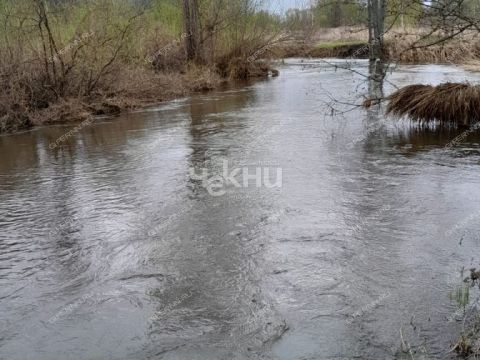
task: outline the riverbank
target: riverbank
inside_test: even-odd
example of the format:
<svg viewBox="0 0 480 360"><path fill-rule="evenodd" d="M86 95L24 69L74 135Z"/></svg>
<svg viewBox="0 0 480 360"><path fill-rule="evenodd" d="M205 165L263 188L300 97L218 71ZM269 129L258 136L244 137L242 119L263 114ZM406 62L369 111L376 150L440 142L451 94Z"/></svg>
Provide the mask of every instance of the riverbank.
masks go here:
<svg viewBox="0 0 480 360"><path fill-rule="evenodd" d="M476 63L474 69L479 69L480 45L475 31L466 31L460 36L448 41L440 41L448 35L440 31L432 32L428 29L420 27L396 27L389 29L385 36L386 57L391 61L406 64L430 64L435 63L456 64L460 65ZM274 56L281 58L288 57L335 58L352 58L363 59L368 58L369 47L368 42L368 32L366 28L358 27L349 27L327 28L320 30L304 41L287 41L280 44L273 49Z"/></svg>
<svg viewBox="0 0 480 360"><path fill-rule="evenodd" d="M386 56L389 61L404 64L453 64L466 66L468 70L475 71L480 71L480 44L468 42L454 42L426 47L416 47L411 44L406 44L392 39L386 41ZM367 59L369 54L369 46L367 41L361 40L340 40L328 42L295 42L285 43L275 49L274 53L277 58L295 57L326 58Z"/></svg>
<svg viewBox="0 0 480 360"><path fill-rule="evenodd" d="M273 56L278 59L281 59L295 57L318 58L356 58L363 59L368 58L368 43L360 40L356 41L346 41L340 40L338 41L321 43L309 42L286 42L278 46L273 49Z"/></svg>
<svg viewBox="0 0 480 360"><path fill-rule="evenodd" d="M149 105L187 95L195 92L211 90L218 87L222 83L222 79L209 68L193 68L184 73L156 73L152 70L138 69L124 70L108 91L99 91L89 96L72 96L62 97L37 108L24 106L15 102L8 108L4 108L4 112L0 118L0 132L13 132L36 126L43 125L83 121L90 117L98 115L115 115L127 110Z"/></svg>
<svg viewBox="0 0 480 360"><path fill-rule="evenodd" d="M104 115L116 115L122 112L151 105L200 92L211 91L230 81L255 77L278 76L278 71L272 69L267 61L251 61L239 58L224 60L209 66L178 66L172 70L159 71L152 67L138 66L121 69L110 78L105 79L106 87L101 88L87 96L67 96L41 101L35 101L33 105L24 99L17 99L13 96L0 98L0 133L12 133L41 125L81 122L93 116ZM389 39L387 46L388 57L393 61L406 64L439 63L448 63L461 65L470 71L480 71L478 57L480 51L477 43L466 45L460 42L414 50L405 50ZM368 45L365 41L348 39L347 41L340 40L317 43L313 42L287 41L272 47L270 57L278 59L283 59L293 57L363 59L368 58ZM23 98L28 94L22 94Z"/></svg>
<svg viewBox="0 0 480 360"><path fill-rule="evenodd" d="M162 46L155 46L158 50L141 61L128 62L127 56L113 63L107 71L98 70L97 78L91 86L93 72L83 65L97 66L92 59L86 57L80 65L72 60L72 64L51 60L47 71L43 71L40 58L26 67L15 67L5 60L0 66L4 70L0 74L6 85L0 93L0 133L11 133L27 129L33 126L83 121L95 115L115 115L128 110L151 105L196 93L216 89L225 82L256 77L277 76L278 72L270 67L268 60L258 60L262 58L283 59L293 57L324 58L367 59L369 54L369 46L365 38L366 33L357 29L331 29L308 40L294 40L280 41L270 46L255 44L256 51L248 57L238 49L234 49L210 61L208 65L188 65L182 46L178 41ZM425 47L412 45L421 38L421 32L394 30L386 36L386 52L390 61L408 64L450 63L464 66L470 71L479 71L480 45L466 35L463 40ZM62 66L74 69L65 71L59 75ZM92 41L94 35L87 37L82 41ZM428 39L423 39L423 44L428 43ZM46 87L50 82L55 85Z"/></svg>
<svg viewBox="0 0 480 360"><path fill-rule="evenodd" d="M113 116L130 110L153 105L166 101L190 95L195 93L211 91L219 88L222 84L239 79L256 78L278 75L278 71L272 69L268 63L259 61L246 63L237 62L233 65L221 70L214 66L186 66L184 71L166 72L158 72L152 69L138 68L126 69L117 73L116 78L109 81L109 89L97 91L89 96L72 96L62 97L38 106L24 106L12 99L9 103L0 108L0 133L12 133L37 126L44 125L81 122L94 116L109 115Z"/></svg>

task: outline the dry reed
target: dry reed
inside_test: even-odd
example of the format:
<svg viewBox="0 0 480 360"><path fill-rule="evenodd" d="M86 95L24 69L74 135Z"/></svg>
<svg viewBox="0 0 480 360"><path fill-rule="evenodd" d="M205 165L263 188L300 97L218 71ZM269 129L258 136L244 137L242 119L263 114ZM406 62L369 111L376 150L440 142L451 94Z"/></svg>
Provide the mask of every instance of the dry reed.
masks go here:
<svg viewBox="0 0 480 360"><path fill-rule="evenodd" d="M436 122L458 126L470 126L480 121L480 86L467 83L445 83L437 86L425 85L413 85L407 86L395 92L388 97L389 103L386 111L397 116L408 116L414 121L422 123Z"/></svg>

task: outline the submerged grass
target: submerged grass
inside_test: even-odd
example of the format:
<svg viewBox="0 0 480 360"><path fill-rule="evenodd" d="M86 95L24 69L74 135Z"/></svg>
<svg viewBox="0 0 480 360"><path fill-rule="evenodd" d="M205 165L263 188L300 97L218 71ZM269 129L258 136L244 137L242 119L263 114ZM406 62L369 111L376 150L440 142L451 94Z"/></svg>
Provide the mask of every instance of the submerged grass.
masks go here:
<svg viewBox="0 0 480 360"><path fill-rule="evenodd" d="M480 315L476 306L479 300L478 291L475 291L476 296L473 302L471 293L474 289L479 287L480 272L475 269L470 269L470 276L462 280L460 284L451 295L450 298L456 302L457 306L464 313L461 319L462 325L462 330L458 340L452 345L452 351L454 351L460 356L467 359L476 359L480 358ZM463 276L463 269L462 271L462 278Z"/></svg>
<svg viewBox="0 0 480 360"><path fill-rule="evenodd" d="M387 112L397 116L408 116L414 121L422 123L428 123L436 121L443 124L447 124L464 127L470 126L480 121L480 86L467 83L445 83L437 86L425 85L413 85L407 86L395 92L388 97L389 103L387 108Z"/></svg>

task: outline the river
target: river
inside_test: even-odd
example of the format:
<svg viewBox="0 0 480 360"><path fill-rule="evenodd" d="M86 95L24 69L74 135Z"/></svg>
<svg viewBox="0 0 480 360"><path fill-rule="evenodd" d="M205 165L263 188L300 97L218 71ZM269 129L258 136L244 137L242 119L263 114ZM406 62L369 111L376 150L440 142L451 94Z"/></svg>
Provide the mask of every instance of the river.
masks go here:
<svg viewBox="0 0 480 360"><path fill-rule="evenodd" d="M448 297L460 280L459 269L478 266L480 199L480 136L473 133L453 147L448 146L461 130L415 127L408 121L389 118L376 105L367 110L350 104L360 104L371 89L362 74L369 73L366 61L350 62L353 72L334 67L320 60L290 59L280 65L280 77L177 100L115 118L100 118L63 138L74 126L50 126L0 137L0 359L282 359L411 359L402 349L402 340L413 348L419 358L451 358L450 347L461 325L452 319L457 307ZM401 66L388 75L383 89L387 95L397 86L415 83L476 80L480 77L450 65ZM343 59L330 62L344 67Z"/></svg>

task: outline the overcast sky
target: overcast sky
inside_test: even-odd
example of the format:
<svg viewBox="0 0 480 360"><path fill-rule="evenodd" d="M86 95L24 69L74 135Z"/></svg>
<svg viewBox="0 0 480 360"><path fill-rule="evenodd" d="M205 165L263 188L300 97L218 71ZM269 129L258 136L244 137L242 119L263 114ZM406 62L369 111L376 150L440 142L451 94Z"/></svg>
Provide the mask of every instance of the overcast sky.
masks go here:
<svg viewBox="0 0 480 360"><path fill-rule="evenodd" d="M291 8L304 8L308 6L311 2L311 0L267 0L269 10L278 13L282 13Z"/></svg>

